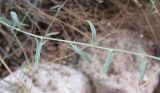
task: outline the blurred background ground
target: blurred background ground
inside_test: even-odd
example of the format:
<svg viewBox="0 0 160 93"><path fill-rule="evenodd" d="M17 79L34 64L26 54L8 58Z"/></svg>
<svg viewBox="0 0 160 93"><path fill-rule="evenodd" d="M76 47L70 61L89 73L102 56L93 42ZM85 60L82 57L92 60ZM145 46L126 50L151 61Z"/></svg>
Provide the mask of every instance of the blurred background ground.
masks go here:
<svg viewBox="0 0 160 93"><path fill-rule="evenodd" d="M44 36L49 25L53 20L53 24L49 30L49 32L57 32L58 34L52 37L67 40L78 41L86 43L90 41L91 32L87 23L86 20L92 21L95 26L97 30L97 34L101 34L104 38L116 33L117 29L128 29L128 31L131 31L135 34L128 34L129 37L133 36L136 38L141 38L144 44L153 56L160 56L160 35L159 37L160 31L160 19L158 14L156 15L152 14L153 10L151 5L150 0L139 0L137 3L136 0L106 0L102 3L98 3L98 1L94 0L0 0L0 16L6 17L7 19L11 19L10 15L10 11L15 11L18 15L21 21L26 24L25 31L31 32L35 34ZM25 35L21 33L17 33L17 37L15 37L10 33L10 29L0 24L0 54L5 61L13 71L21 66L26 59L22 50L17 42L16 38L20 41L23 46L23 48L28 57L31 62L34 58L36 43L35 38ZM75 64L79 58L73 51L69 49L67 44L58 42L48 41L44 46L41 54L43 58L49 60L53 62L65 64ZM0 77L5 77L8 73L4 67L0 63L0 73L1 73ZM157 8L159 5L157 2ZM155 93L160 93L159 91ZM120 31L124 30L117 30Z"/></svg>

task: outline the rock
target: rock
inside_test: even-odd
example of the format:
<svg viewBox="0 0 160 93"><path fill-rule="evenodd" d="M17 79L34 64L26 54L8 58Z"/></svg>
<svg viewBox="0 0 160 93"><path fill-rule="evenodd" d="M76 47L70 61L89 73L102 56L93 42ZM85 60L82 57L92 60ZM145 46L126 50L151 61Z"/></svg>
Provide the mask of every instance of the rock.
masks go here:
<svg viewBox="0 0 160 93"><path fill-rule="evenodd" d="M35 68L32 69L32 74L31 72L27 74L24 71L20 70L17 71L11 75L7 76L7 77L0 81L0 93L91 93L90 87L90 83L87 77L84 75L79 71L69 67L52 63L43 63L39 64L37 69ZM23 87L22 85L23 83ZM7 83L8 82L10 83Z"/></svg>
<svg viewBox="0 0 160 93"><path fill-rule="evenodd" d="M104 59L106 59L108 54L108 52L103 50L96 49L91 48L87 50L86 51L90 57L91 56L92 63L88 64L88 65L81 59L79 63L80 63L80 65L79 69L81 69L91 80L93 84L95 91L95 93L152 93L158 82L158 76L154 77L157 79L154 79L149 83L145 86L140 88L139 82L140 80L140 61L141 57L134 56L130 54L120 53L116 53L116 54L113 58L113 60L108 72L109 73L105 75L100 79L101 72L104 65ZM115 48L137 52L142 52L142 45L140 42L140 40L132 37L127 37L135 34L132 33L127 31L120 31L120 33L115 34L105 39L102 43L101 41L100 46ZM146 81L150 80L150 77L159 67L158 63L150 59L148 59L148 63L146 72L145 73L144 81Z"/></svg>

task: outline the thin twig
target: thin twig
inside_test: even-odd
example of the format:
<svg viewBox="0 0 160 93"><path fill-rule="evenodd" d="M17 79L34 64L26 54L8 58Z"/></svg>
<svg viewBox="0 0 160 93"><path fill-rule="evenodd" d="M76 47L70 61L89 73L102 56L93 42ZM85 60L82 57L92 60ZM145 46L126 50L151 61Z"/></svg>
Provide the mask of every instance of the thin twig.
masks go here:
<svg viewBox="0 0 160 93"><path fill-rule="evenodd" d="M19 79L14 75L16 74L13 74L13 73L6 63L5 62L1 56L0 54L0 61L4 66L11 75L17 80L18 80L19 83L24 87L26 87L24 83Z"/></svg>

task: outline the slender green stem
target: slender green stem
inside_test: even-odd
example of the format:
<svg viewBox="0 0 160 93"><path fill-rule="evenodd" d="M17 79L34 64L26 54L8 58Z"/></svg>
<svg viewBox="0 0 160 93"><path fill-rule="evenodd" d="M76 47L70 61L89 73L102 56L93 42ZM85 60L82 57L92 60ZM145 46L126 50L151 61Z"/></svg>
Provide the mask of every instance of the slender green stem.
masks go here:
<svg viewBox="0 0 160 93"><path fill-rule="evenodd" d="M153 59L160 61L160 58L158 57L146 54L139 53L131 51L124 50L120 49L113 48L109 48L98 46L91 44L90 44L79 42L72 41L59 39L46 37L33 34L26 31L23 31L18 28L17 28L13 26L9 25L6 23L2 21L0 21L0 23L4 24L4 25L13 29L19 32L32 36L40 39L56 41L66 43L74 44L86 46L99 49L105 50L109 51L112 50L116 52L118 52L130 54L138 56L143 56Z"/></svg>

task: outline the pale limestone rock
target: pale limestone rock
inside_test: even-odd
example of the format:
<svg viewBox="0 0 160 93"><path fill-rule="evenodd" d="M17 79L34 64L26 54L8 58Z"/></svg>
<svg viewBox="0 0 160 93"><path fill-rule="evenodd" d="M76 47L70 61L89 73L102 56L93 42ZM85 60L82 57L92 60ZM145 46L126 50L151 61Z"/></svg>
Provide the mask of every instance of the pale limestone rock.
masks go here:
<svg viewBox="0 0 160 93"><path fill-rule="evenodd" d="M33 68L32 73L31 75L31 71L29 74L25 74L24 71L20 70L19 70L14 73L14 77L10 75L3 79L5 80L12 84L5 83L7 82L1 80L0 83L0 93L91 93L90 87L90 83L87 77L84 75L79 71L69 67L52 63L42 63L40 64L39 64L37 69ZM24 88L19 85L20 84L15 77L19 79L26 87ZM33 80L33 84L32 82Z"/></svg>
<svg viewBox="0 0 160 93"><path fill-rule="evenodd" d="M141 87L139 86L140 74L140 57L137 57L129 54L119 53L116 54L113 59L112 65L111 65L107 76L106 74L101 80L100 77L100 73L102 70L104 63L104 59L107 57L108 53L107 51L96 49L91 48L91 49L86 50L86 51L89 55L92 61L92 63L90 64L86 64L81 58L80 65L81 65L80 68L84 73L86 73L93 83L94 89L95 89L95 93L152 93L158 82L157 75L156 79L152 80L148 85L140 89L137 87ZM135 38L130 37L126 36L133 33L129 33L126 31L121 31L120 34L116 34L111 36L112 37L107 38L101 43L99 45L106 47L123 49L126 50L138 52L142 52L142 46L139 40ZM146 81L150 80L149 78L159 67L158 63L152 60L148 60L149 63L148 64L146 72L144 79Z"/></svg>

